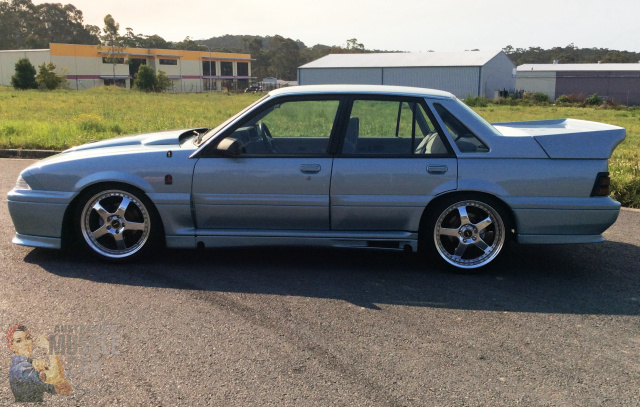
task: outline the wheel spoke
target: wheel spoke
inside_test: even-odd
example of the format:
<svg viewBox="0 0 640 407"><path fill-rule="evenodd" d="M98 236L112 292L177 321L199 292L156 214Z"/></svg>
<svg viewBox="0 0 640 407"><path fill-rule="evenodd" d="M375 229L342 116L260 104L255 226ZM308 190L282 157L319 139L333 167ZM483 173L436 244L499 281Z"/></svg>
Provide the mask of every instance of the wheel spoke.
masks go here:
<svg viewBox="0 0 640 407"><path fill-rule="evenodd" d="M107 224L103 224L101 227L92 232L93 237L96 239L97 239L103 236L109 232L107 228Z"/></svg>
<svg viewBox="0 0 640 407"><path fill-rule="evenodd" d="M466 244L462 243L461 242L455 250L454 255L453 253L454 258L462 258L468 246Z"/></svg>
<svg viewBox="0 0 640 407"><path fill-rule="evenodd" d="M124 215L131 201L132 200L127 197L123 197L122 201L119 206L115 213L123 218L124 218Z"/></svg>
<svg viewBox="0 0 640 407"><path fill-rule="evenodd" d="M489 226L493 224L493 221L490 216L475 225L478 230L478 232L480 232L487 228Z"/></svg>
<svg viewBox="0 0 640 407"><path fill-rule="evenodd" d="M126 250L126 246L124 241L122 233L117 233L119 234L114 234L113 236L115 240L118 250Z"/></svg>
<svg viewBox="0 0 640 407"><path fill-rule="evenodd" d="M137 230L141 231L145 230L146 224L144 223L132 222L128 221L127 220L125 229L128 230Z"/></svg>
<svg viewBox="0 0 640 407"><path fill-rule="evenodd" d="M459 213L461 224L461 225L465 225L470 223L470 222L467 211L467 207L465 206L461 206L457 208Z"/></svg>
<svg viewBox="0 0 640 407"><path fill-rule="evenodd" d="M459 236L458 231L459 233L459 229L455 228L440 228L439 231L440 235L444 236L448 236L458 238Z"/></svg>
<svg viewBox="0 0 640 407"><path fill-rule="evenodd" d="M482 239L478 238L478 240L474 242L474 245L484 252L486 255L491 249L491 247L485 243Z"/></svg>
<svg viewBox="0 0 640 407"><path fill-rule="evenodd" d="M107 218L112 214L106 210L100 203L101 202L96 202L92 208L102 219L105 224L107 220Z"/></svg>

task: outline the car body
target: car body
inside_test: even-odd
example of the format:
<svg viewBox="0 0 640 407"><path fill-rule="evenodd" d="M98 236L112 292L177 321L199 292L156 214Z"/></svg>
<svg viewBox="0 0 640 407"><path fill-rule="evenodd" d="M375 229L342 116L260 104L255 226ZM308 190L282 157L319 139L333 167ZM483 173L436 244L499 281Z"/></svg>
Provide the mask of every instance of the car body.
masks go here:
<svg viewBox="0 0 640 407"><path fill-rule="evenodd" d="M413 250L423 248L435 258L461 269L474 269L490 263L511 239L524 244L585 243L603 241L601 233L615 222L621 205L609 197L608 158L625 136L625 129L605 124L569 119L491 125L450 93L420 88L384 86L337 85L292 87L273 91L216 128L179 130L115 138L82 145L35 163L22 172L15 189L8 193L8 206L16 229L15 244L58 249L73 239L103 259L120 260L132 258L163 243L172 248L278 245L296 246L305 245Z"/></svg>

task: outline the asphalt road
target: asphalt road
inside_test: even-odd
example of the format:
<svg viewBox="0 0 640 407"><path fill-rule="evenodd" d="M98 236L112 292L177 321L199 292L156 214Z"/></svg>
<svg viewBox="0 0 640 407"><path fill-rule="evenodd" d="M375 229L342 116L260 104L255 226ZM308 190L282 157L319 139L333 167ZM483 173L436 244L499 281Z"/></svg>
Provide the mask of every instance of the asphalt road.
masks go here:
<svg viewBox="0 0 640 407"><path fill-rule="evenodd" d="M249 249L161 252L153 259L129 265L107 265L74 253L19 247L10 243L14 231L5 203L0 210L1 241L0 327L3 332L16 321L26 324L34 336L47 335L58 341L68 332L61 358L75 391L71 396L45 394L46 405L242 406L640 406L640 211L623 210L617 223L605 234L608 241L600 244L555 246L513 246L481 275L457 275L434 269L403 253L349 250ZM13 187L18 172L33 161L2 159L0 163L2 195ZM0 405L12 404L13 398L6 372L0 380ZM9 372L11 355L3 339L0 371ZM32 358L45 358L46 351L37 349Z"/></svg>

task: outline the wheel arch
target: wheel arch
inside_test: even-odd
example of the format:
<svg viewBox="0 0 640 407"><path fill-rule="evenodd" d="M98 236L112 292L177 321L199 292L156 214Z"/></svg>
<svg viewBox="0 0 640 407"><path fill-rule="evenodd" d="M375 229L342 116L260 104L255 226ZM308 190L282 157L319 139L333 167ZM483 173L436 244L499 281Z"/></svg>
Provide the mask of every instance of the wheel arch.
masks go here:
<svg viewBox="0 0 640 407"><path fill-rule="evenodd" d="M507 203L498 196L485 192L473 190L455 190L439 195L428 203L423 212L420 219L420 231L427 220L432 210L438 206L442 201L455 198L464 199L480 199L484 198L497 203L502 211L509 218L504 220L508 226L507 231L507 237L513 240L516 234L516 227L515 216L512 210Z"/></svg>
<svg viewBox="0 0 640 407"><path fill-rule="evenodd" d="M145 197L150 202L150 210L154 211L155 216L160 219L159 226L159 232L162 237L161 241L164 241L165 234L163 222L155 203L148 195L145 190L136 185L120 181L103 180L98 182L86 184L79 190L67 207L64 214L61 233L62 239L62 248L65 249L69 247L73 244L74 234L74 221L73 217L77 210L78 206L82 203L82 199L88 191L94 190L96 191L108 189L128 189Z"/></svg>

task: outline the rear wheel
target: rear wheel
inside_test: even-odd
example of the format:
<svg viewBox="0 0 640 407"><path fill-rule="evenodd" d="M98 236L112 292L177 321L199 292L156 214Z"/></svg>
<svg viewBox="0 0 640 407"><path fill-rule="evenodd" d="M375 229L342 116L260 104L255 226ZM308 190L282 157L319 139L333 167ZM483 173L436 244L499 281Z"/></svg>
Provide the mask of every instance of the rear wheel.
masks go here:
<svg viewBox="0 0 640 407"><path fill-rule="evenodd" d="M142 254L157 240L159 226L159 220L151 203L145 195L130 188L120 187L111 189L94 189L86 192L81 198L75 218L76 224L76 230L80 240L90 252L104 259L115 261L134 258Z"/></svg>
<svg viewBox="0 0 640 407"><path fill-rule="evenodd" d="M487 197L455 197L441 202L428 217L421 231L422 244L427 245L427 249L449 264L460 269L474 269L487 265L499 255L505 245L507 228L505 223L507 219L498 202Z"/></svg>

